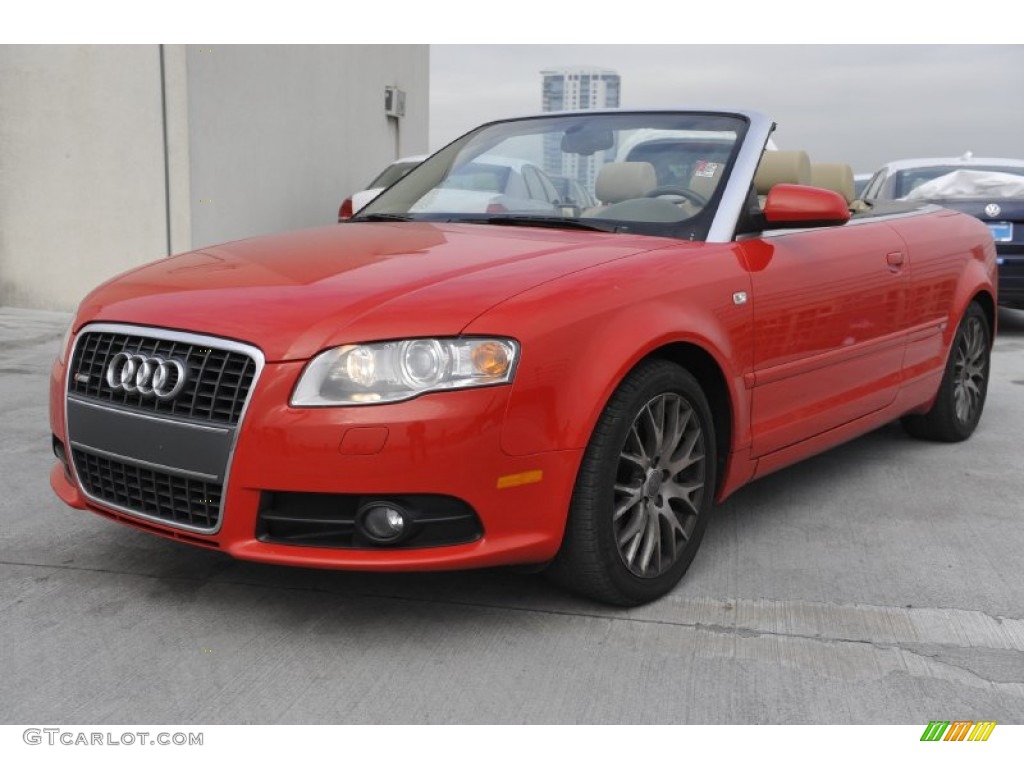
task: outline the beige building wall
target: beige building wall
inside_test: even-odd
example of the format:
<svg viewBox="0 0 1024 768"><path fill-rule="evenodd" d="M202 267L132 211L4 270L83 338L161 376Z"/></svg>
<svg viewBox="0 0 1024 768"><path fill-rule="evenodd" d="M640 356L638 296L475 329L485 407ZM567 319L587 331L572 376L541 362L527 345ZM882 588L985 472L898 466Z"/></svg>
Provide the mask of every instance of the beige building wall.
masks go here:
<svg viewBox="0 0 1024 768"><path fill-rule="evenodd" d="M396 157L426 152L428 128L428 46L353 45L349 46L188 46L188 100L193 246L198 247L254 234L336 223L338 209L344 197L362 188ZM389 84L407 92L406 116L400 120L385 116L384 91Z"/></svg>
<svg viewBox="0 0 1024 768"><path fill-rule="evenodd" d="M165 189L159 46L4 46L0 46L0 305L70 310L89 287L133 266L166 255Z"/></svg>
<svg viewBox="0 0 1024 768"><path fill-rule="evenodd" d="M361 188L393 158L427 150L429 46L211 46L0 46L0 305L70 310L93 286L125 270L168 255L226 240L303 227L334 224L342 198ZM384 86L397 86L407 93L405 118L388 118L384 112Z"/></svg>

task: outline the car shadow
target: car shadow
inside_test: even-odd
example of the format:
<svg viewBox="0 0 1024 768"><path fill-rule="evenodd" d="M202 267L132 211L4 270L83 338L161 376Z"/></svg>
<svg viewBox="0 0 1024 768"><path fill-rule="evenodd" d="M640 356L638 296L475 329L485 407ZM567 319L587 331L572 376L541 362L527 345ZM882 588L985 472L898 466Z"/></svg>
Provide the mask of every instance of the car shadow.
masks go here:
<svg viewBox="0 0 1024 768"><path fill-rule="evenodd" d="M235 610L239 599L251 606L271 624L314 617L328 605L345 609L354 625L373 625L403 604L410 610L438 611L450 622L460 615L467 623L486 622L479 609L524 614L550 613L576 616L609 617L651 610L610 607L566 592L539 574L523 568L498 568L474 571L387 573L322 570L237 561L225 555L154 538L145 533L118 528L92 543L102 549L89 557L110 563L125 562L125 570L148 580L138 588L152 604L176 609ZM866 472L879 461L891 463L912 446L928 446L907 436L895 422L855 440L753 482L714 509L705 541L690 572L672 594L677 599L686 599L696 575L729 567L722 551L761 536L764 528L799 525L806 499L830 496L854 467ZM136 552L130 559L123 556L126 551Z"/></svg>
<svg viewBox="0 0 1024 768"><path fill-rule="evenodd" d="M918 448L923 451L933 449L936 444L920 441L908 435L896 420L867 434L758 479L742 487L715 510L709 529L735 526L739 529L784 524L794 506L807 500L834 496L835 489L842 487L852 471L870 472L872 467L896 465L907 450ZM751 536L757 535L756 531L750 531ZM699 557L709 553L702 551Z"/></svg>
<svg viewBox="0 0 1024 768"><path fill-rule="evenodd" d="M311 616L322 612L325 606L344 607L357 624L375 623L374 617L388 606L422 604L461 606L461 612L472 615L472 608L555 608L569 613L594 612L594 604L563 592L529 568L497 568L472 571L383 573L291 567L235 560L223 553L208 551L157 538L145 533L119 527L90 542L89 561L100 561L135 585L132 590L153 606L178 610L234 610L238 601L252 602L261 616L274 625L277 608L284 608L289 621L295 621L306 605ZM443 611L451 620L452 610Z"/></svg>

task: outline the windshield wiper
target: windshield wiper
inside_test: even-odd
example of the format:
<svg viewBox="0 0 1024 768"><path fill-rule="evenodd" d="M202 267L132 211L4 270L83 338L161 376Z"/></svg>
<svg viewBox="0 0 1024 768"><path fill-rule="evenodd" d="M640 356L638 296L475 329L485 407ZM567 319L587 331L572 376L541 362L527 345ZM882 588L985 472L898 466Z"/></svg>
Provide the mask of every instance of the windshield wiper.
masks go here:
<svg viewBox="0 0 1024 768"><path fill-rule="evenodd" d="M351 218L350 221L377 222L413 221L411 217L399 214L383 213L373 213Z"/></svg>
<svg viewBox="0 0 1024 768"><path fill-rule="evenodd" d="M565 229L576 229L592 231L613 232L617 231L617 226L595 222L568 218L527 216L497 216L477 218L467 218L451 219L451 223L466 223L499 225Z"/></svg>
<svg viewBox="0 0 1024 768"><path fill-rule="evenodd" d="M619 226L589 221L555 217L541 217L522 215L515 216L463 217L442 219L451 223L490 224L504 226L515 226L611 232L619 231ZM353 217L348 221L359 222L395 222L418 221L423 220L404 215L388 213L371 213L361 216Z"/></svg>

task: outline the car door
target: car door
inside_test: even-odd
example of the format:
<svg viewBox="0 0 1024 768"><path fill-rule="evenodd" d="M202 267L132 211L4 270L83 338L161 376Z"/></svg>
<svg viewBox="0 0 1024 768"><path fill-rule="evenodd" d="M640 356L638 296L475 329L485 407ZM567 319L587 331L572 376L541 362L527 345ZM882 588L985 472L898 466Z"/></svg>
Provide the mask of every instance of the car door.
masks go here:
<svg viewBox="0 0 1024 768"><path fill-rule="evenodd" d="M891 404L900 384L909 271L902 239L881 222L793 231L780 230L743 242L751 275L754 328L754 369L751 409L752 456L762 456L823 433Z"/></svg>
<svg viewBox="0 0 1024 768"><path fill-rule="evenodd" d="M541 175L537 168L527 165L522 168L523 179L525 183L528 194L531 199L550 204L553 206L559 201L559 195L553 184Z"/></svg>

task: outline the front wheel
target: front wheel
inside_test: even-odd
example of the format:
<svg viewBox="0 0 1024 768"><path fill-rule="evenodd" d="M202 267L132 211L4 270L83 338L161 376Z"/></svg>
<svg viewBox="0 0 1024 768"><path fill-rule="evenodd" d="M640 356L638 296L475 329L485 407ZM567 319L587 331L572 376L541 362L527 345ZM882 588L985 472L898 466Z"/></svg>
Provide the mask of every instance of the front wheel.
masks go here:
<svg viewBox="0 0 1024 768"><path fill-rule="evenodd" d="M619 386L602 413L584 455L575 486L563 545L547 573L557 582L580 594L615 605L636 605L660 598L678 583L694 558L705 528L712 504L716 480L716 447L712 416L705 396L695 378L680 366L659 359L642 363Z"/></svg>
<svg viewBox="0 0 1024 768"><path fill-rule="evenodd" d="M927 414L904 416L901 422L906 431L914 437L945 442L956 442L965 440L973 433L981 417L985 402L990 370L991 335L987 317L979 305L972 302L960 323L953 341L951 352L934 405Z"/></svg>

